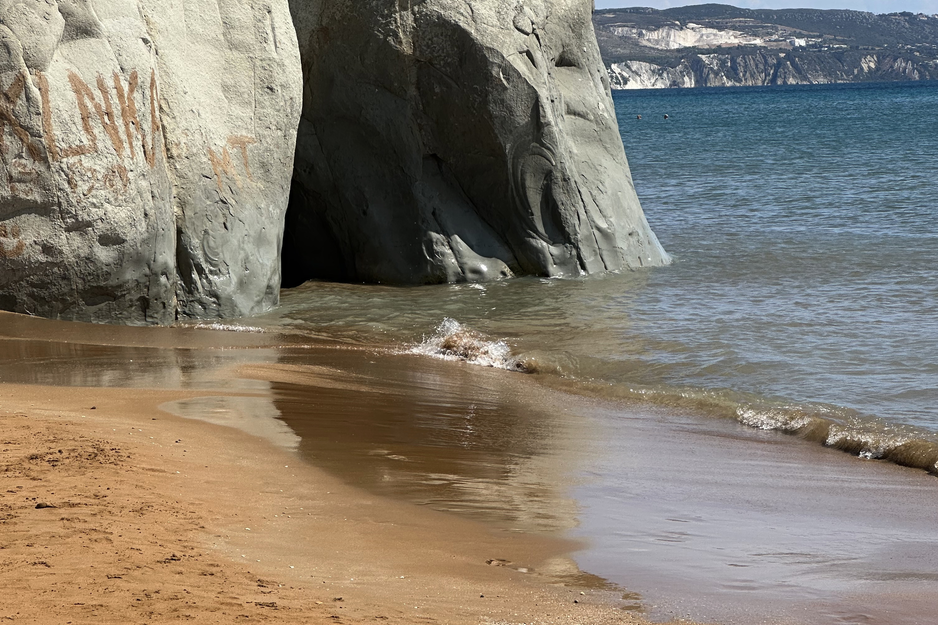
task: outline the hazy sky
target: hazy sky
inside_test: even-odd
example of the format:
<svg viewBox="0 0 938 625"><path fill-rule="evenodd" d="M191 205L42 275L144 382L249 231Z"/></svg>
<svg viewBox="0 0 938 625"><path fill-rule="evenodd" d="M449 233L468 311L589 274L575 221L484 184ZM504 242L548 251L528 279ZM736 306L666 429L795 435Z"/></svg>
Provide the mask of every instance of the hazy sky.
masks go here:
<svg viewBox="0 0 938 625"><path fill-rule="evenodd" d="M764 8L768 9L789 8L850 9L884 13L907 11L930 14L938 14L938 0L708 0L712 2L732 5L745 8ZM596 0L596 8L628 7L639 6L658 8L667 8L709 3L705 1L685 0Z"/></svg>

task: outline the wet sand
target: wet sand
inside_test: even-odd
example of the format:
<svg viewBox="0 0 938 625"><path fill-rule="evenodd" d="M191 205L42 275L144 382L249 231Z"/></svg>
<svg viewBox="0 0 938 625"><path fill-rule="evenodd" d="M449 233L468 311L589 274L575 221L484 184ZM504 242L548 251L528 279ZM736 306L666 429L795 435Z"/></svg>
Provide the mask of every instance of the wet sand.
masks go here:
<svg viewBox="0 0 938 625"><path fill-rule="evenodd" d="M181 343L172 331L97 328L0 316L0 353L0 586L0 620L40 623L246 622L639 623L621 592L580 574L567 556L578 545L558 536L518 533L369 492L331 475L307 461L285 428L271 425L271 414L257 409L269 394L270 382L229 377L238 366L270 364L276 354L261 338L225 332L194 332ZM208 401L198 420L178 417L160 408L182 405Z"/></svg>
<svg viewBox="0 0 938 625"><path fill-rule="evenodd" d="M277 363L240 371L269 381L278 414L299 437L298 452L347 482L374 492L474 518L509 531L580 537L584 544L572 555L583 571L577 582L602 588L617 584L653 619L685 618L741 625L776 623L811 625L843 624L928 625L938 605L932 589L938 576L938 543L934 532L938 509L938 481L930 474L884 462L864 460L781 433L751 429L731 419L709 419L690 413L574 395L551 387L550 379L409 356L373 357L353 366L354 353L331 355L335 368L311 370L301 364L305 356L284 352ZM356 370L357 380L339 372Z"/></svg>
<svg viewBox="0 0 938 625"><path fill-rule="evenodd" d="M938 481L924 473L852 457L777 433L753 430L731 422L571 394L550 379L384 351L326 345L303 337L201 330L107 330L17 318L17 338L0 338L0 410L0 431L14 443L4 447L0 506L19 536L0 551L0 575L18 590L0 603L0 617L27 602L39 611L88 602L76 593L61 601L66 579L79 579L118 622L133 622L134 604L154 600L152 620L175 618L197 592L194 618L301 620L470 623L597 623L684 617L727 624L931 624L938 548L933 529L938 513ZM38 516L65 507L81 511L89 528L111 532L97 542L73 529L72 514ZM67 456L103 458L63 472L51 463L60 447ZM113 455L68 451L61 439L77 450L95 444ZM39 483L16 471L42 467ZM119 493L101 493L100 481L113 480ZM51 560L37 552L64 545ZM35 510L44 497L59 508Z"/></svg>
<svg viewBox="0 0 938 625"><path fill-rule="evenodd" d="M588 465L596 478L574 490L582 522L573 535L592 538L592 547L579 555L578 562L584 568L654 598L651 614L682 615L729 624L773 622L806 625L852 624L923 625L933 622L938 600L933 592L938 578L938 479L921 471L862 459L778 433L751 429L729 420L704 422L692 415L653 411L637 414L600 406L597 418L605 450Z"/></svg>

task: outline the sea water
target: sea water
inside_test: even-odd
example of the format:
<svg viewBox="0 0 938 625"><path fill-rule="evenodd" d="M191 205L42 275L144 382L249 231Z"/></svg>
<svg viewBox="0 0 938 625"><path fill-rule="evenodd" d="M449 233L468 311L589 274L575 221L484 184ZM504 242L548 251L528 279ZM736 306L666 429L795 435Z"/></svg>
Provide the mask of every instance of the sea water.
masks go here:
<svg viewBox="0 0 938 625"><path fill-rule="evenodd" d="M645 406L638 413L602 407L590 412L592 451L572 472L579 527L573 533L591 545L577 559L585 570L641 592L654 616L682 615L730 622L883 622L917 624L934 605L920 599L938 576L938 547L931 538L938 504L938 483L921 471L906 477L874 471L877 458L938 474L938 108L938 85L930 83L880 84L619 92L613 96L637 191L653 229L675 262L667 267L567 280L524 278L492 283L409 288L311 283L283 293L283 306L265 321L342 342L505 369L504 376L534 373L575 393ZM877 596L851 611L849 598L865 591ZM917 605L908 615L882 606ZM812 616L792 610L797 603Z"/></svg>
<svg viewBox="0 0 938 625"><path fill-rule="evenodd" d="M934 441L938 418L938 85L927 83L617 92L614 100L635 183L651 225L675 262L668 267L572 280L518 279L497 283L405 288L312 283L284 294L283 319L339 339L437 351L449 335L466 329L491 338L493 350L480 362L548 371L574 379L609 384L609 391L666 404L691 403L716 416L731 416L755 427L802 431L875 458L911 440Z"/></svg>
<svg viewBox="0 0 938 625"><path fill-rule="evenodd" d="M672 268L651 274L646 294L631 315L647 335L667 346L655 352L654 361L674 366L666 381L708 388L728 388L794 400L842 405L894 422L938 430L938 140L938 85L927 83L645 92L615 98L638 190L660 238L678 260Z"/></svg>

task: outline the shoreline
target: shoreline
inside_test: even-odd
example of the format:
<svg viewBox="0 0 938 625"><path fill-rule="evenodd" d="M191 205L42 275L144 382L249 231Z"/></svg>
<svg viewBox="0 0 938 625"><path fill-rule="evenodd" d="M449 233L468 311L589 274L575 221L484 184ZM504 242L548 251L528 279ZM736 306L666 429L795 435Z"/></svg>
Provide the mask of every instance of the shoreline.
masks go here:
<svg viewBox="0 0 938 625"><path fill-rule="evenodd" d="M917 624L929 608L930 559L938 555L928 530L936 509L933 476L893 465L865 461L776 432L759 431L728 420L702 419L691 411L659 410L567 392L538 377L415 355L304 340L301 336L203 330L112 328L17 318L0 331L0 444L0 525L14 538L0 542L0 582L15 590L0 606L0 616L18 616L29 622L45 622L43 615L97 605L93 622L144 622L184 618L207 622L273 619L286 622L426 622L503 624L642 623L683 617L706 622L822 625L858 615L870 622ZM87 597L65 588L63 578L82 580ZM908 561L905 542L918 541L916 557ZM22 603L38 612L14 614Z"/></svg>
<svg viewBox="0 0 938 625"><path fill-rule="evenodd" d="M0 547L0 580L7 591L0 600L0 618L24 622L144 622L183 619L198 622L358 622L533 623L645 623L641 618L623 611L615 592L559 585L555 575L575 566L563 555L576 545L567 540L499 532L472 521L362 492L315 468L293 453L238 431L172 416L157 408L168 401L198 397L200 392L0 385L0 467L3 543Z"/></svg>

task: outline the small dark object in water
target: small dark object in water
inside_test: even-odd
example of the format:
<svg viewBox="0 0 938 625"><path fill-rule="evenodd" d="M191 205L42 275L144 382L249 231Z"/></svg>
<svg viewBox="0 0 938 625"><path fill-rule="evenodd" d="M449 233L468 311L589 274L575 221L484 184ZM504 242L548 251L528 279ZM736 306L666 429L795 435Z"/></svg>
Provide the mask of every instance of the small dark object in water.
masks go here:
<svg viewBox="0 0 938 625"><path fill-rule="evenodd" d="M669 115L668 114L664 114L664 119L669 119Z"/></svg>
<svg viewBox="0 0 938 625"><path fill-rule="evenodd" d="M642 118L642 116L641 115L637 115L637 120L641 120Z"/></svg>

